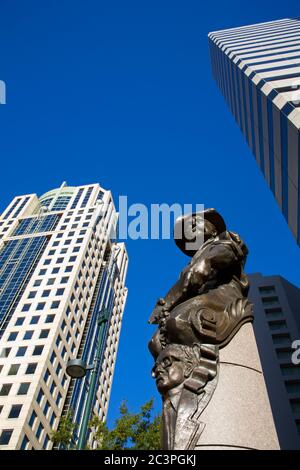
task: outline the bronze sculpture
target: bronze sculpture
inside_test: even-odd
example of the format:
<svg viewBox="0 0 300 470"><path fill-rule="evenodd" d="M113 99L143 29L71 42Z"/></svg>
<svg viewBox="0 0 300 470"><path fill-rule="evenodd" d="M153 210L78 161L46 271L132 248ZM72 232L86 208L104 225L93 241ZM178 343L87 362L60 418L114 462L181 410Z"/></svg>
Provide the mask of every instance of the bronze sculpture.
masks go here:
<svg viewBox="0 0 300 470"><path fill-rule="evenodd" d="M214 208L178 218L175 225L175 234L183 230L184 234L181 238L175 238L176 245L186 254L192 257L191 261L181 273L180 278L163 299L159 299L148 322L158 324L158 329L149 343L149 348L155 360L153 371L157 386L163 400L163 430L162 443L164 449L194 449L205 426L201 419L201 414L208 404L217 386L219 349L227 345L236 334L242 325L253 320L252 306L247 299L248 281L243 269L248 251L246 246L237 234L227 230L224 220ZM203 235L203 245L196 248L188 248L190 240L199 239L199 235Z"/></svg>

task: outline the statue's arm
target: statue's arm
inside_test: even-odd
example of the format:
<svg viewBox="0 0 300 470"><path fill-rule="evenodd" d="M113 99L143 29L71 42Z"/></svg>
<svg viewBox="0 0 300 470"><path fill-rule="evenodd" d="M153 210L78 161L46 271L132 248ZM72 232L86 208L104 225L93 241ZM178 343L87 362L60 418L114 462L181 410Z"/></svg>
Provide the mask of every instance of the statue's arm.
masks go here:
<svg viewBox="0 0 300 470"><path fill-rule="evenodd" d="M181 274L179 279L168 292L164 298L160 298L157 302L153 311L149 319L149 323L158 323L158 319L164 311L167 311L173 308L180 303L189 298L190 270L184 270Z"/></svg>
<svg viewBox="0 0 300 470"><path fill-rule="evenodd" d="M165 297L158 300L152 313L149 320L150 323L158 323L158 318L164 313L172 309L184 301L193 296L212 275L214 273L229 268L233 263L237 262L237 255L231 244L225 245L217 244L211 247L205 258L197 261L197 256L194 261L183 270L179 279L175 284L168 292Z"/></svg>
<svg viewBox="0 0 300 470"><path fill-rule="evenodd" d="M197 257L192 267L192 273L190 277L190 287L196 287L200 288L208 279L212 277L219 272L223 272L232 267L239 259L237 252L232 244L217 244L212 246L204 260L203 258L197 262Z"/></svg>

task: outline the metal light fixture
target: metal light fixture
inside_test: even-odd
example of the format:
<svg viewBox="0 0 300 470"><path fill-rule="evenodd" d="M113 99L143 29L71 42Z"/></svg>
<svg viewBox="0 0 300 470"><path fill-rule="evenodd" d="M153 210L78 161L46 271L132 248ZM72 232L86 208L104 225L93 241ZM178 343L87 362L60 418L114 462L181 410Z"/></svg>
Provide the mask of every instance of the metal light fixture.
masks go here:
<svg viewBox="0 0 300 470"><path fill-rule="evenodd" d="M68 361L66 369L67 374L72 378L79 379L79 378L83 378L86 374L87 370L89 370L90 369L84 361L80 359L75 359Z"/></svg>

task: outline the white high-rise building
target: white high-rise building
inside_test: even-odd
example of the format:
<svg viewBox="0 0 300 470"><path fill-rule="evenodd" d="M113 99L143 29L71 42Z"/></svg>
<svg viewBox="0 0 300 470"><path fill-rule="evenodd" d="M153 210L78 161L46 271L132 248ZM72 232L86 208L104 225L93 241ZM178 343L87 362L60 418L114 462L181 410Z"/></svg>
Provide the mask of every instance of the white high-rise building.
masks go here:
<svg viewBox="0 0 300 470"><path fill-rule="evenodd" d="M213 75L260 168L298 244L300 245L300 166L299 162L300 150L300 18L287 18L285 19L217 31L209 33L209 43Z"/></svg>
<svg viewBox="0 0 300 470"><path fill-rule="evenodd" d="M118 217L110 192L103 189L97 184L75 187L64 184L60 188L48 192L39 198L34 194L16 197L3 212L0 218L0 449L52 449L51 431L58 428L61 416L72 410L74 421L78 424L76 439L80 431L87 391L85 381L72 379L66 373L66 365L70 359L80 358L90 366L100 350L100 358L93 373L98 375L92 405L93 412L102 419L106 418L127 291L125 284L128 260L124 244L115 242L114 235ZM107 320L103 328L98 320L104 311ZM97 341L102 327L101 344ZM90 370L86 376L88 384Z"/></svg>

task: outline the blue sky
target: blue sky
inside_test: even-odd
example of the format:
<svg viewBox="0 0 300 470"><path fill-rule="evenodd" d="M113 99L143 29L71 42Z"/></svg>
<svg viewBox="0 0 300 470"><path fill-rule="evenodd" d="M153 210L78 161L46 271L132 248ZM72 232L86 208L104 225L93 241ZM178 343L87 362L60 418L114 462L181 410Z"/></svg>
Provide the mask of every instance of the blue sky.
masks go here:
<svg viewBox="0 0 300 470"><path fill-rule="evenodd" d="M208 207L216 207L223 215L229 228L241 234L250 250L246 271L282 275L295 284L299 283L300 252L252 156L211 75L206 34L214 30L300 15L295 1L275 2L271 0L245 2L216 0L212 2L164 0L143 1L49 0L40 1L0 0L0 78L7 84L7 104L0 107L1 211L15 194L34 193L41 194L66 180L71 185L99 182L103 187L111 189L116 201L119 195L127 195L129 203L203 203ZM170 240L127 242L130 260L127 285L129 293L124 319L109 413L109 424L117 417L117 409L122 399L127 399L129 407L134 411L151 396L155 397L156 410L160 410L160 400L150 374L152 359L147 350L147 343L153 331L146 321L157 298L166 292L188 260Z"/></svg>

